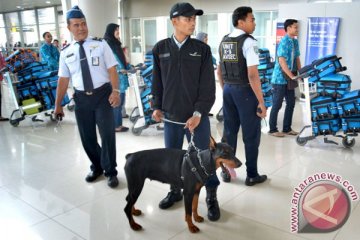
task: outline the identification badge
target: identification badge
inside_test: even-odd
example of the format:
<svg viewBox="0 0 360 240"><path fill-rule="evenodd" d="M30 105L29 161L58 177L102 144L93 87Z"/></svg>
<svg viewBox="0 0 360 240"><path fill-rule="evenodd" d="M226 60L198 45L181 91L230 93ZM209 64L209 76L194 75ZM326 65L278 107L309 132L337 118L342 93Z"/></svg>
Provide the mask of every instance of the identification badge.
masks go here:
<svg viewBox="0 0 360 240"><path fill-rule="evenodd" d="M99 57L92 57L92 65L95 66L99 66Z"/></svg>

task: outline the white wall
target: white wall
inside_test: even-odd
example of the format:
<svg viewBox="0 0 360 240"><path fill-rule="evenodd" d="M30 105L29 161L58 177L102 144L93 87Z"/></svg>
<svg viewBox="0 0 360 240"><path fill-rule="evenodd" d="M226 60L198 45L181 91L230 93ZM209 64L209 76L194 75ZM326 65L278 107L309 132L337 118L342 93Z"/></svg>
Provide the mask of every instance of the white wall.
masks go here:
<svg viewBox="0 0 360 240"><path fill-rule="evenodd" d="M279 4L279 19L293 18L299 20L300 29L299 40L302 64L304 62L306 51L307 23L307 17L341 17L336 54L344 59L340 60L344 66L347 66L346 74L350 75L352 82L352 89L360 89L360 66L358 66L360 57L360 31L359 22L360 3L333 3L329 4Z"/></svg>

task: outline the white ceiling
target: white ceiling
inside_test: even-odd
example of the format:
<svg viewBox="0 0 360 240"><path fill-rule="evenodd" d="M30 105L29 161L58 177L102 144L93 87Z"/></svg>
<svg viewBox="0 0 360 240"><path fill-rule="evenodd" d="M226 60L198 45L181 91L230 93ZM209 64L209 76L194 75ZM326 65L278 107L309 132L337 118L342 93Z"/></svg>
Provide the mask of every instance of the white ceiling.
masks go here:
<svg viewBox="0 0 360 240"><path fill-rule="evenodd" d="M61 5L61 0L0 0L0 12L5 12L16 11L26 9L31 9L39 7L43 7L57 5ZM18 6L22 7L20 8L16 7ZM45 2L50 2L49 4Z"/></svg>

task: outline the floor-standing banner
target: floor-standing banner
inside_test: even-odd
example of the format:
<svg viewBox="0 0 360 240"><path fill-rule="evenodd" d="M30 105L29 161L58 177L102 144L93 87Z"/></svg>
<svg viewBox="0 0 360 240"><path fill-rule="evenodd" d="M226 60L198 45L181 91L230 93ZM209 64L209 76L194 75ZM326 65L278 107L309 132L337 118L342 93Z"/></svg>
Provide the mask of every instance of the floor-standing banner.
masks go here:
<svg viewBox="0 0 360 240"><path fill-rule="evenodd" d="M277 22L276 29L276 45L275 56L277 55L277 51L278 47L279 44L281 39L286 35L286 33L284 29L284 22Z"/></svg>
<svg viewBox="0 0 360 240"><path fill-rule="evenodd" d="M310 64L313 60L318 59L326 55L335 54L339 28L340 18L334 17L308 17L308 24L307 39L306 50L305 65Z"/></svg>

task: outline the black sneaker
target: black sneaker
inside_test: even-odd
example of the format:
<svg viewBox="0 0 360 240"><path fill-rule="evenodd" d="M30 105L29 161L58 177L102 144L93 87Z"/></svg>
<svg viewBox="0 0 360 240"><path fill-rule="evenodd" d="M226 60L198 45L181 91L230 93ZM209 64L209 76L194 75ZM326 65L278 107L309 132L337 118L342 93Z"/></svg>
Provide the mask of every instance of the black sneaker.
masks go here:
<svg viewBox="0 0 360 240"><path fill-rule="evenodd" d="M253 185L265 182L267 180L267 176L265 175L259 175L253 178L247 177L245 183L246 186L253 186Z"/></svg>
<svg viewBox="0 0 360 240"><path fill-rule="evenodd" d="M104 173L100 172L91 171L86 177L86 179L85 177L86 182L94 182L97 178L103 174Z"/></svg>
<svg viewBox="0 0 360 240"><path fill-rule="evenodd" d="M118 182L117 176L109 176L108 179L108 183L107 183L110 188L116 188L119 184L119 180Z"/></svg>
<svg viewBox="0 0 360 240"><path fill-rule="evenodd" d="M176 202L181 201L183 197L183 195L181 191L176 192L172 191L170 191L166 197L164 199L160 201L159 206L160 209L166 209L170 207Z"/></svg>
<svg viewBox="0 0 360 240"><path fill-rule="evenodd" d="M221 171L221 176L223 181L228 183L229 182L231 181L231 176L227 168L225 168ZM225 171L223 170L225 169Z"/></svg>

